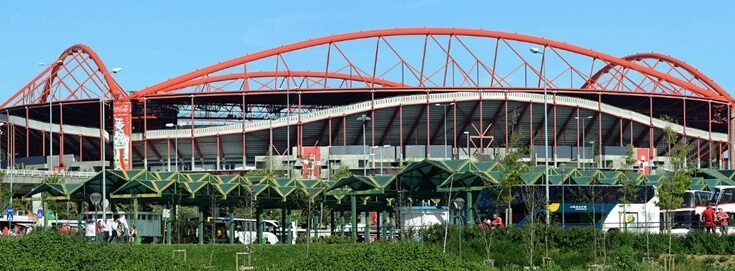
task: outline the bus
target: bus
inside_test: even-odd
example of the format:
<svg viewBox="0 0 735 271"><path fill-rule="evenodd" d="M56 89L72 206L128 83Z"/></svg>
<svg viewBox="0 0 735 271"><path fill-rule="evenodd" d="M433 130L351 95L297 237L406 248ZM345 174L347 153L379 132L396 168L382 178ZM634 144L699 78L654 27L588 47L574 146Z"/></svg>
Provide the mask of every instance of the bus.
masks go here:
<svg viewBox="0 0 735 271"><path fill-rule="evenodd" d="M235 241L244 244L251 244L257 240L257 220L249 218L234 218L234 223L235 233L234 237ZM280 242L279 238L281 231L281 227L277 221L273 220L263 220L264 227L263 236L267 244L276 244ZM229 235L228 230L228 223L230 218L224 217L215 218L215 228L214 232L216 242L220 242L224 243L228 242ZM211 238L211 228L209 225L205 234L205 240ZM296 240L295 235L291 240Z"/></svg>
<svg viewBox="0 0 735 271"><path fill-rule="evenodd" d="M624 204L620 202L623 194L621 185L565 185L549 185L549 210L552 224L558 224L564 228L581 227L594 227L606 231L660 232L660 208L656 205L657 199L654 186L636 186L636 192L631 199L630 203ZM493 214L498 214L505 217L505 224L521 227L529 223L531 219L543 223L545 219L544 206L546 189L544 185L525 185L512 187L511 191L513 199L509 210L506 206L496 206L497 196L495 191L488 189L482 191L475 206L478 211L478 217L489 217Z"/></svg>
<svg viewBox="0 0 735 271"><path fill-rule="evenodd" d="M680 207L673 210L672 213L672 234L677 235L686 235L691 232L703 230L703 225L700 220L700 214L710 202L712 198L713 192L696 190L687 190L683 197L683 202ZM666 211L662 209L661 221L664 221L663 217ZM661 228L663 231L665 225L661 224Z"/></svg>
<svg viewBox="0 0 735 271"><path fill-rule="evenodd" d="M719 186L715 186L712 195L710 199L710 203L715 206L716 210L722 208L724 212L727 212L730 218L728 224L732 225L735 213L735 186L729 185L723 185ZM729 227L728 233L733 233L733 227ZM702 212L699 210L698 214Z"/></svg>

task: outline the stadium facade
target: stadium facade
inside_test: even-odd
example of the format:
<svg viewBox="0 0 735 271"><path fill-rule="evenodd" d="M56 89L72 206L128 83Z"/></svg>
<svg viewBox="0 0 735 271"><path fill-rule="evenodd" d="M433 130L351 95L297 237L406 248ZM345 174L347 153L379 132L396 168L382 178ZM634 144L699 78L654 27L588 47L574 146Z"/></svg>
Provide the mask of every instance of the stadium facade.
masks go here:
<svg viewBox="0 0 735 271"><path fill-rule="evenodd" d="M490 159L502 156L513 142L530 149L526 161L542 164L546 158L544 138L548 134L550 164L612 168L619 167L628 144L635 146L639 169L647 171L666 167L669 148L664 139L664 129L671 127L690 148L688 162L700 167L733 168L728 152L732 145L732 96L711 79L685 62L661 53L638 53L619 57L553 40L519 34L482 30L446 28L406 28L356 32L307 40L220 62L139 90L128 90L114 80L115 69L108 69L98 55L86 45L73 45L0 106L3 124L0 139L5 166L57 170L83 170L100 166L102 147L109 165L122 169L147 168L156 171L238 171L271 166L304 177L325 177L334 166L347 165L356 170L393 172L405 162L424 159L449 159L473 156ZM544 131L545 115L548 120L548 133Z"/></svg>

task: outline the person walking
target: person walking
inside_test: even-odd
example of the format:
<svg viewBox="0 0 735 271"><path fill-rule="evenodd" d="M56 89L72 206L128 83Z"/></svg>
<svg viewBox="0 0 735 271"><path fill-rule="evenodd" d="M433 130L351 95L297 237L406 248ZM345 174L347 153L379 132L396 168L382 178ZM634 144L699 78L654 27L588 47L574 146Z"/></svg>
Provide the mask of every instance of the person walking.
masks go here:
<svg viewBox="0 0 735 271"><path fill-rule="evenodd" d="M725 212L722 208L718 208L718 214L717 218L719 222L720 233L724 235L728 233L729 216L727 212Z"/></svg>

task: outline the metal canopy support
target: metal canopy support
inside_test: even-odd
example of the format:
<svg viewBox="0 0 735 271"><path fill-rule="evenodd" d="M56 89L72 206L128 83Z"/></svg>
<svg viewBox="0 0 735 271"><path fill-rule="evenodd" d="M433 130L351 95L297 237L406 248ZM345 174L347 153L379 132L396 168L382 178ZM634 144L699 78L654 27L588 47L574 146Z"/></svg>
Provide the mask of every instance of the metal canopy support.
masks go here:
<svg viewBox="0 0 735 271"><path fill-rule="evenodd" d="M257 243L261 244L264 243L263 237L263 233L264 229L263 224L264 216L263 211L259 206L256 210L257 220L257 233L256 237L257 239Z"/></svg>
<svg viewBox="0 0 735 271"><path fill-rule="evenodd" d="M351 207L351 234L353 241L357 241L357 208L356 204L357 204L355 195L350 195Z"/></svg>
<svg viewBox="0 0 735 271"><path fill-rule="evenodd" d="M364 213L365 224L364 229L364 243L369 243L370 241L370 212L366 210Z"/></svg>
<svg viewBox="0 0 735 271"><path fill-rule="evenodd" d="M201 206L198 211L198 230L197 228L199 245L204 243L204 216Z"/></svg>

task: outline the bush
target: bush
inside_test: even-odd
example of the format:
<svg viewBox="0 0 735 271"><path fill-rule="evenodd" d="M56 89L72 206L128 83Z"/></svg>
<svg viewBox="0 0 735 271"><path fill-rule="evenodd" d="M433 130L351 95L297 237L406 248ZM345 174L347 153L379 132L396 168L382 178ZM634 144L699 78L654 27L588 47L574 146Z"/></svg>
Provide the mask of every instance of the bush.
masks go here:
<svg viewBox="0 0 735 271"><path fill-rule="evenodd" d="M171 260L170 250L159 249L155 246L132 246L126 245L89 243L81 237L62 234L52 231L45 231L39 230L27 236L20 238L0 238L0 255L12 255L12 257L5 257L0 263L0 270L149 270L153 269L162 270L201 270L194 265Z"/></svg>
<svg viewBox="0 0 735 271"><path fill-rule="evenodd" d="M313 246L309 255L305 255L287 265L274 267L269 270L342 270L346 271L357 270L448 270L490 270L489 268L478 263L463 261L455 257L443 253L432 246L406 242L388 243L339 245Z"/></svg>

